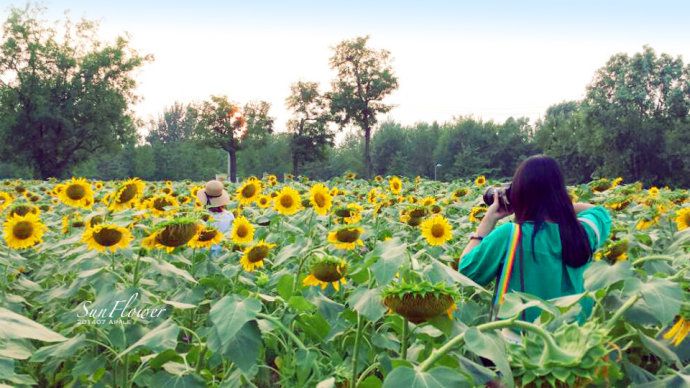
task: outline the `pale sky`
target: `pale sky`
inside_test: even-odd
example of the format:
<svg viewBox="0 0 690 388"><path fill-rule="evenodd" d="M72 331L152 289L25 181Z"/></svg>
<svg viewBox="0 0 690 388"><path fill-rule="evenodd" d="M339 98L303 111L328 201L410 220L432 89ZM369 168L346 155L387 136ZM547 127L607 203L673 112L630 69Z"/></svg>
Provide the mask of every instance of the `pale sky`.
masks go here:
<svg viewBox="0 0 690 388"><path fill-rule="evenodd" d="M134 109L142 119L156 116L175 101L186 102L205 99L214 94L226 95L240 104L250 100L266 100L271 103L277 131L283 130L289 114L284 105L291 83L301 80L318 81L326 91L334 74L328 65L333 46L343 39L369 34L371 47L390 50L400 86L386 101L397 106L386 116L407 125L420 121L449 121L453 116L470 115L487 120L502 121L509 117L527 116L533 121L542 116L550 105L566 100L581 99L595 71L617 52L638 53L646 43L657 51L682 56L687 64L690 60L690 1L470 1L300 1L140 1L47 0L48 18L57 20L68 8L73 18L84 17L101 21L101 38L108 39L126 31L131 35L131 45L140 52L153 54L156 59L137 72L138 93L143 99ZM9 6L25 3L9 0L0 0L0 16L5 17Z"/></svg>

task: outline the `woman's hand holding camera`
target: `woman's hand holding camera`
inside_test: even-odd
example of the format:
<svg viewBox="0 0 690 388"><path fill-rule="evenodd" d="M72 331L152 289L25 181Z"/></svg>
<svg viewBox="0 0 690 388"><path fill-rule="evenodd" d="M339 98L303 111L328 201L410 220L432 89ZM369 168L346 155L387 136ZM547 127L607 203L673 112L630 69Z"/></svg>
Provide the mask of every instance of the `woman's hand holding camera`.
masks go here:
<svg viewBox="0 0 690 388"><path fill-rule="evenodd" d="M499 199L499 191L495 190L493 194L494 198L493 202L488 208L484 218L493 223L492 229L499 220L508 216L513 213L512 210L507 210L505 206L501 206L501 202Z"/></svg>

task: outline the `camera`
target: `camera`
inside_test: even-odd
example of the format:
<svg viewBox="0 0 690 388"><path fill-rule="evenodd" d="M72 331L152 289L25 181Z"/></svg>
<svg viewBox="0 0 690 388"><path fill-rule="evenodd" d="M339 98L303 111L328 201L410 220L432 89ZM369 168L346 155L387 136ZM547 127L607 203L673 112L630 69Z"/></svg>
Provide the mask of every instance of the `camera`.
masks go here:
<svg viewBox="0 0 690 388"><path fill-rule="evenodd" d="M512 207L510 202L511 188L511 183L508 183L501 186L495 187L488 187L483 195L483 200L486 205L489 206L493 203L494 199L494 192L498 192L499 206L504 210L508 211L512 211Z"/></svg>

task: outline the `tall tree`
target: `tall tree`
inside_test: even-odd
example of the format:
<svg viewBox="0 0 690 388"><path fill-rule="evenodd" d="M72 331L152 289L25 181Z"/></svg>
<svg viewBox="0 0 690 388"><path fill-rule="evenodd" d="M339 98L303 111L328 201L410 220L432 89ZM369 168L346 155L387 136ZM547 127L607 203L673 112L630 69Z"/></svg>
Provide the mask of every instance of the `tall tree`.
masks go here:
<svg viewBox="0 0 690 388"><path fill-rule="evenodd" d="M156 142L164 144L179 142L185 140L189 140L193 138L195 129L198 124L198 113L194 107L190 105L186 105L176 102L171 106L166 108L162 115L150 123L151 128L146 138L149 143L154 143Z"/></svg>
<svg viewBox="0 0 690 388"><path fill-rule="evenodd" d="M199 119L195 137L204 144L223 149L228 155L228 175L232 182L237 182L237 151L242 148L246 139L273 132L273 118L268 116L269 104L264 102L248 104L245 108L245 112L241 111L238 105L231 102L224 96L213 96L208 100L198 105Z"/></svg>
<svg viewBox="0 0 690 388"><path fill-rule="evenodd" d="M103 43L96 39L97 24L88 20L73 24L68 18L64 22L62 35L39 19L43 13L42 9L28 5L25 9L12 8L3 26L0 54L0 136L2 140L2 158L31 164L42 178L66 176L72 166L89 158L93 153L114 151L124 144L136 140L135 121L129 108L136 98L133 92L136 84L131 74L152 57L141 56L129 47L128 40L120 36L112 43Z"/></svg>
<svg viewBox="0 0 690 388"><path fill-rule="evenodd" d="M674 175L674 163L687 170L690 160L676 160L669 148L674 144L668 142L670 130L676 128L688 130L688 116L690 112L690 66L684 66L682 59L665 54L657 55L652 48L645 46L642 52L630 56L626 54L616 54L598 71L588 88L585 100L586 121L596 142L594 151L603 155L603 163L599 171L602 175L623 177L627 180L642 180L647 182L660 183Z"/></svg>
<svg viewBox="0 0 690 388"><path fill-rule="evenodd" d="M286 100L286 105L292 112L293 116L287 123L288 130L291 134L292 172L295 176L299 174L300 166L306 162L324 160L326 148L333 145L334 134L328 128L330 117L327 99L318 90L319 85L315 82L304 82L300 81L291 86L291 94Z"/></svg>
<svg viewBox="0 0 690 388"><path fill-rule="evenodd" d="M362 130L364 137L364 162L367 176L371 177L372 167L370 148L370 143L372 131L377 122L377 114L385 113L391 110L392 106L384 103L383 99L398 87L398 78L394 75L390 62L390 52L386 50L373 50L366 45L370 37L366 36L343 41L334 48L334 54L330 59L330 65L337 73L337 77L332 83L332 90L328 95L331 101L331 111L335 116L336 122L342 126L353 124Z"/></svg>

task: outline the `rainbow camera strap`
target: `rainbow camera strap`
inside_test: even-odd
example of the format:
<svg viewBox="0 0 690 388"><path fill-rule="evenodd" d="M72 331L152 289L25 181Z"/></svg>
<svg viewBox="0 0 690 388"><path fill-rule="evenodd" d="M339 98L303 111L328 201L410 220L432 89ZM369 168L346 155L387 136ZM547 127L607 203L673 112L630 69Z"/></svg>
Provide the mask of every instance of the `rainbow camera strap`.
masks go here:
<svg viewBox="0 0 690 388"><path fill-rule="evenodd" d="M515 261L520 241L522 236L521 225L513 222L513 228L512 232L500 277L497 278L496 287L492 308L492 318L494 320L493 313L498 314L498 307L503 304L505 295L508 291L508 287L511 279Z"/></svg>

